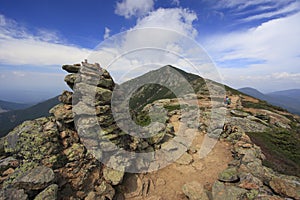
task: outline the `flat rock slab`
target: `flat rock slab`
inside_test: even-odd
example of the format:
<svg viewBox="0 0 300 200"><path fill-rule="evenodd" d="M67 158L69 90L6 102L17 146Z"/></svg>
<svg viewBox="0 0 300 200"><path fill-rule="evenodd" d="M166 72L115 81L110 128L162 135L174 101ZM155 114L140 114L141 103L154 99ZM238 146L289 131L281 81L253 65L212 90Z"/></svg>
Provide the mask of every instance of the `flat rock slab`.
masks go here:
<svg viewBox="0 0 300 200"><path fill-rule="evenodd" d="M27 190L38 190L43 189L49 185L54 179L54 173L52 169L44 166L39 166L27 171L13 181L13 185L14 185L19 188L21 188Z"/></svg>
<svg viewBox="0 0 300 200"><path fill-rule="evenodd" d="M268 127L260 123L250 120L246 118L234 117L230 117L226 119L226 123L230 123L231 125L238 126L246 132L264 132L267 128Z"/></svg>

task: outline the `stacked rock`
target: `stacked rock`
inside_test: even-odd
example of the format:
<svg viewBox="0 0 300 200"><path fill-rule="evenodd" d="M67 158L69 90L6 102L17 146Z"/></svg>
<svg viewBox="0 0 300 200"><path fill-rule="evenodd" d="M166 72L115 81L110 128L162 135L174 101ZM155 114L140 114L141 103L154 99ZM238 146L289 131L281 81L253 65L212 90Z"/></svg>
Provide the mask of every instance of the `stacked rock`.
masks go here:
<svg viewBox="0 0 300 200"><path fill-rule="evenodd" d="M95 133L91 131L95 124L92 120L96 119L97 125L103 127L100 132L95 132L100 136L110 137L115 143L120 142L120 130L115 126L110 107L110 101L114 84L112 79L107 71L102 69L96 64L92 65L85 62L81 64L69 65L64 65L63 69L71 73L64 78L67 83L74 92L64 91L58 99L62 102L50 110L52 117L42 118L25 122L17 127L4 138L4 152L1 153L1 169L3 173L0 183L0 199L39 199L44 199L50 197L53 199L113 199L115 192L113 185L118 185L123 179L124 173L113 170L105 166L101 163L87 150L97 142L97 140L83 141L88 139L88 134ZM90 98L88 94L92 88L95 89L95 98ZM82 123L79 120L86 122L86 127L76 126L76 122ZM82 128L87 134L82 137L78 134ZM94 112L94 116L90 116L91 110ZM99 80L94 82L94 77Z"/></svg>

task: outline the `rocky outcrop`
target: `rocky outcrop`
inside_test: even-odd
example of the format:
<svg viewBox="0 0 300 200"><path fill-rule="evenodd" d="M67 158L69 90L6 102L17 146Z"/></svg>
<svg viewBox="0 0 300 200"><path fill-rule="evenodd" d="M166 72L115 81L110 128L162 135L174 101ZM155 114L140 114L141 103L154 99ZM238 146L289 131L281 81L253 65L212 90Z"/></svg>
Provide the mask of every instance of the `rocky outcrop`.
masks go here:
<svg viewBox="0 0 300 200"><path fill-rule="evenodd" d="M263 166L262 161L265 158L259 147L252 143L250 139L241 128L227 123L224 127L224 131L221 137L232 143L232 153L234 160L229 164L228 168L219 174L219 180L214 183L212 190L212 195L213 199L283 199L285 198L300 199L300 178L291 176L280 175L269 168Z"/></svg>
<svg viewBox="0 0 300 200"><path fill-rule="evenodd" d="M61 103L50 110L51 117L27 121L17 127L7 135L4 139L2 157L0 161L1 181L0 199L55 199L112 199L115 193L114 188L110 185L116 185L121 182L124 172L115 177L114 173L109 173L109 176L104 176L104 169L102 164L90 153L87 150L74 126L74 112L79 111L84 112L92 107L88 105L79 104L81 102L74 102L74 93L64 90L59 99ZM72 89L76 83L80 84L82 79L87 78L85 82L95 86L84 74L79 74L81 68L87 68L92 75L98 76L99 81L96 85L97 89L96 104L96 111L100 123L110 128L113 122L109 104L114 83L108 72L102 69L102 74L92 73L97 69L101 70L97 64L93 65L83 62L82 64L70 65L64 65L63 69L72 74L66 76L66 82ZM106 129L106 135L120 133L115 129ZM73 111L73 104L78 105L77 110ZM88 89L88 85L83 85L83 90Z"/></svg>
<svg viewBox="0 0 300 200"><path fill-rule="evenodd" d="M0 140L0 200L13 199L46 199L50 200L61 199L68 199L72 200L83 199L87 200L123 198L116 190L124 180L126 170L134 164L137 169L150 169L148 160L129 158L124 158L115 148L141 153L150 152L161 149L167 152L183 149L183 153L175 162L182 167L195 164L192 154L197 152L196 148L188 148L184 141L193 131L198 129L204 132L211 138L220 138L232 143L232 155L234 159L224 171L219 174L218 179L209 191L197 182L185 183L182 187L183 194L190 199L300 199L300 181L298 177L294 177L281 175L262 165L263 155L261 149L252 142L245 132L263 132L272 126L284 128L290 128L290 119L279 114L267 111L252 113L234 109L230 111L220 105L215 114L211 115L211 104L205 102L199 106L203 113L199 123L196 112L188 112L178 121L183 122L182 118L190 119L183 125L192 131L187 131L175 142L168 142L176 136L173 125L169 122L172 116L182 114L178 108L179 104L173 99L158 100L144 107L143 112L153 111L148 117L157 121L146 128L137 130L127 126L129 132L133 133L140 130L139 134L155 133L150 137L140 138L129 135L120 128L118 122L126 127L121 115L117 120L113 115L111 101L114 87L117 87L109 73L97 64L82 63L73 65L63 65L63 69L70 73L65 77L65 81L73 91L64 91L58 99L62 102L50 110L51 116L24 122ZM138 178L137 193L125 198L140 196L146 197L152 181L141 182ZM122 166L117 170L100 162L103 157L116 166ZM198 96L210 102L212 100L203 94ZM184 110L194 110L193 106L185 105ZM155 185L162 185L166 184L162 178ZM223 127L224 116L227 112L226 125ZM155 108L165 111L164 113L157 112ZM114 154L114 159L105 156ZM239 109L241 109L241 102L237 102ZM177 82L170 79L173 85ZM117 193L121 197L114 197ZM153 159L157 159L154 154Z"/></svg>

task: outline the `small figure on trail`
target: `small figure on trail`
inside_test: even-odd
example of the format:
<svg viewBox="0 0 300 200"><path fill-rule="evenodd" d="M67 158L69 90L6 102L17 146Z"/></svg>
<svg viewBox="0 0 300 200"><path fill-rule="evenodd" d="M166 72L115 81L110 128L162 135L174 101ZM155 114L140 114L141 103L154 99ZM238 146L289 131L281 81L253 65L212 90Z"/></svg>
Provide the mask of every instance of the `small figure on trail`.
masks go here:
<svg viewBox="0 0 300 200"><path fill-rule="evenodd" d="M231 100L227 95L224 99L224 103L227 107L228 106L231 104Z"/></svg>

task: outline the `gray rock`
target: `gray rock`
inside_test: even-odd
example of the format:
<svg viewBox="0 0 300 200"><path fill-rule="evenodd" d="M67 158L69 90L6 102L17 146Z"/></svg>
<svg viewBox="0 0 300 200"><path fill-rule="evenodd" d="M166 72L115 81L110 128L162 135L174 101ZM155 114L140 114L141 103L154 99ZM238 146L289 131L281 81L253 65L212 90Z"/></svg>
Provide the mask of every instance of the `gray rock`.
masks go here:
<svg viewBox="0 0 300 200"><path fill-rule="evenodd" d="M248 192L246 191L248 190L244 189L231 185L226 185L223 183L218 181L214 183L212 190L212 195L214 200L234 200L239 199Z"/></svg>
<svg viewBox="0 0 300 200"><path fill-rule="evenodd" d="M40 193L33 199L35 200L56 200L57 198L58 185L54 184L53 184L49 186Z"/></svg>
<svg viewBox="0 0 300 200"><path fill-rule="evenodd" d="M27 200L28 198L28 196L23 189L9 188L4 188L6 189L1 189L0 192L0 200Z"/></svg>
<svg viewBox="0 0 300 200"><path fill-rule="evenodd" d="M74 87L75 82L78 77L78 74L69 74L65 76L64 80L72 90Z"/></svg>
<svg viewBox="0 0 300 200"><path fill-rule="evenodd" d="M257 122L262 124L266 126L269 126L268 122L265 121L254 116L250 115L246 117L248 118L246 119L250 119L249 120Z"/></svg>
<svg viewBox="0 0 300 200"><path fill-rule="evenodd" d="M218 139L222 133L224 131L221 129L215 129L215 130L208 132L207 135L211 138L213 138Z"/></svg>
<svg viewBox="0 0 300 200"><path fill-rule="evenodd" d="M70 73L77 73L80 69L81 68L80 64L75 64L77 65L64 65L63 64L62 69Z"/></svg>
<svg viewBox="0 0 300 200"><path fill-rule="evenodd" d="M246 118L234 117L230 117L226 119L226 122L232 124L230 125L238 126L246 132L264 132L266 129L268 127L260 123L250 120Z"/></svg>
<svg viewBox="0 0 300 200"><path fill-rule="evenodd" d="M13 165L13 163L18 162L15 158L11 157L6 157L8 158L5 158L1 160L0 161L0 171L1 173Z"/></svg>
<svg viewBox="0 0 300 200"><path fill-rule="evenodd" d="M226 182L235 182L239 180L238 172L236 168L235 167L231 167L224 170L224 171L219 174L218 179L219 181Z"/></svg>
<svg viewBox="0 0 300 200"><path fill-rule="evenodd" d="M54 179L54 173L52 169L44 166L39 166L25 172L20 176L16 178L13 182L13 183L16 187L21 188L27 190L38 190L43 189L49 185Z"/></svg>

